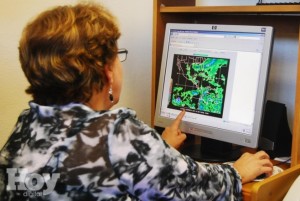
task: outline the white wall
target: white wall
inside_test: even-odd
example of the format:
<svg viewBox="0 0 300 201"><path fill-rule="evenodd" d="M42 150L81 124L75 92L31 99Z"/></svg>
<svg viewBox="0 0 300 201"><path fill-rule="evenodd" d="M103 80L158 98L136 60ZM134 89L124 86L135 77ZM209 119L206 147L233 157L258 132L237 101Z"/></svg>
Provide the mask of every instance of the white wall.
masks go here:
<svg viewBox="0 0 300 201"><path fill-rule="evenodd" d="M151 90L152 56L152 24L153 2L152 0L100 0L118 17L121 26L122 34L119 44L120 47L128 48L129 53L127 59L123 64L124 76L124 80L121 99L120 103L116 106L124 106L129 107L137 111L138 117L146 123L150 124L151 112Z"/></svg>
<svg viewBox="0 0 300 201"><path fill-rule="evenodd" d="M53 6L67 4L73 4L79 1L73 0L1 0L0 3L0 90L1 97L0 102L0 148L4 145L20 113L23 109L28 108L28 102L30 98L24 91L28 85L27 81L23 75L18 59L18 53L17 49L22 30L26 23L42 11ZM122 36L119 42L119 46L127 48L129 51L128 60L123 63L124 73L124 80L121 100L118 106L124 106L132 108L136 110L139 118L150 124L151 62L152 26L152 1L146 0L98 0L111 10L115 16L119 19L122 32Z"/></svg>

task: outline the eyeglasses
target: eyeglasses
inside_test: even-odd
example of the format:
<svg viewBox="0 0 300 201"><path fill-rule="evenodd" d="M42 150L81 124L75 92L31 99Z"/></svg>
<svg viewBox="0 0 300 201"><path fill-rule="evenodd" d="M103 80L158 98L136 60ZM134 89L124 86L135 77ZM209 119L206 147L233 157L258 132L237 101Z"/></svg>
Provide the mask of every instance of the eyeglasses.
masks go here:
<svg viewBox="0 0 300 201"><path fill-rule="evenodd" d="M118 50L118 55L120 62L124 62L127 58L128 50L124 48L122 48Z"/></svg>

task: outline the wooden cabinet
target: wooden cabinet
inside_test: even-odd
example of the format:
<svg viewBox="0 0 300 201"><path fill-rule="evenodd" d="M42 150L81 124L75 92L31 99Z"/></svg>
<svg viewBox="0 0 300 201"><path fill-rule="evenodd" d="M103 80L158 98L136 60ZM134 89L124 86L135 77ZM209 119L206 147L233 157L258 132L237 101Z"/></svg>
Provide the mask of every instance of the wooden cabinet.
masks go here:
<svg viewBox="0 0 300 201"><path fill-rule="evenodd" d="M299 43L300 35L299 31L300 17L300 5L283 5L261 6L192 6L195 5L194 0L154 0L153 17L153 40L152 73L152 94L151 113L152 125L154 119L156 99L158 84L161 62L164 36L166 23L190 23L231 24L264 25L274 26L277 36L282 37L296 37ZM293 126L292 131L293 135L292 156L292 166L300 163L300 72L299 63L300 51L298 51L297 63L294 68L297 68L297 78L295 96L295 102Z"/></svg>
<svg viewBox="0 0 300 201"><path fill-rule="evenodd" d="M299 28L300 22L300 5L245 6L204 6L206 7L195 6L194 0L154 0L153 17L153 35L152 78L152 94L151 113L152 125L154 119L156 99L161 62L164 36L166 23L197 23L228 24L266 25L273 26L276 31L276 35L280 37L294 37L298 42L298 52L296 56L296 61L295 68L297 68L294 115L292 131L293 135L291 168L278 175L273 178L269 178L262 182L255 182L247 184L243 187L243 195L245 200L262 200L261 197L276 200L282 199L289 186L284 189L280 187L282 183L291 182L299 172L300 156L300 66L300 55L299 46L300 34ZM275 193L273 189L277 189Z"/></svg>

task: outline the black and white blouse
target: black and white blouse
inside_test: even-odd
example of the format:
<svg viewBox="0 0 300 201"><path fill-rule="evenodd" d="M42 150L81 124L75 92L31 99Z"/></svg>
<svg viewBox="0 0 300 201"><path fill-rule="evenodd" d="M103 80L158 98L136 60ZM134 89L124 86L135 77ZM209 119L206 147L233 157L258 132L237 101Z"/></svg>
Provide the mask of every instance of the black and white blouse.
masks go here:
<svg viewBox="0 0 300 201"><path fill-rule="evenodd" d="M179 200L189 201L214 200L241 200L241 179L237 172L229 165L224 164L218 165L199 163L187 156L181 154L176 150L168 145L155 130L136 118L136 113L132 110L125 108L121 108L108 111L95 111L84 105L74 103L63 106L43 106L30 102L30 108L22 112L8 141L1 151L0 160L1 168L0 177L0 200L38 200L91 201L95 200L120 201L135 201L139 200L148 201ZM22 173L11 175L11 170ZM26 175L20 176L25 169ZM56 179L51 182L56 174Z"/></svg>

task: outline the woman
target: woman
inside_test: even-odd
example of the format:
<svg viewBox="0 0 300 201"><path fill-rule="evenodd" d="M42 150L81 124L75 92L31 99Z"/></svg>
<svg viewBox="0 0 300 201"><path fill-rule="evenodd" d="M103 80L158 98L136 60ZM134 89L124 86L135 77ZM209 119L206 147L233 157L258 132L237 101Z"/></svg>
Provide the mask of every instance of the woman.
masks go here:
<svg viewBox="0 0 300 201"><path fill-rule="evenodd" d="M30 108L21 113L11 136L1 152L2 175L6 180L2 187L1 200L162 200L241 200L241 184L252 180L262 173L270 174L272 166L267 154L260 152L256 154L245 154L231 166L224 164L218 165L198 163L187 156L181 154L176 150L187 137L178 130L184 111L180 113L174 123L163 132L162 137L154 130L136 118L136 113L132 109L122 108L111 110L109 109L119 101L123 75L121 63L127 57L127 50L118 48L117 41L120 36L119 28L113 16L102 5L90 4L81 4L74 6L61 6L42 13L33 21L26 26L20 41L19 52L22 69L30 84L26 92L34 98L29 104Z"/></svg>

